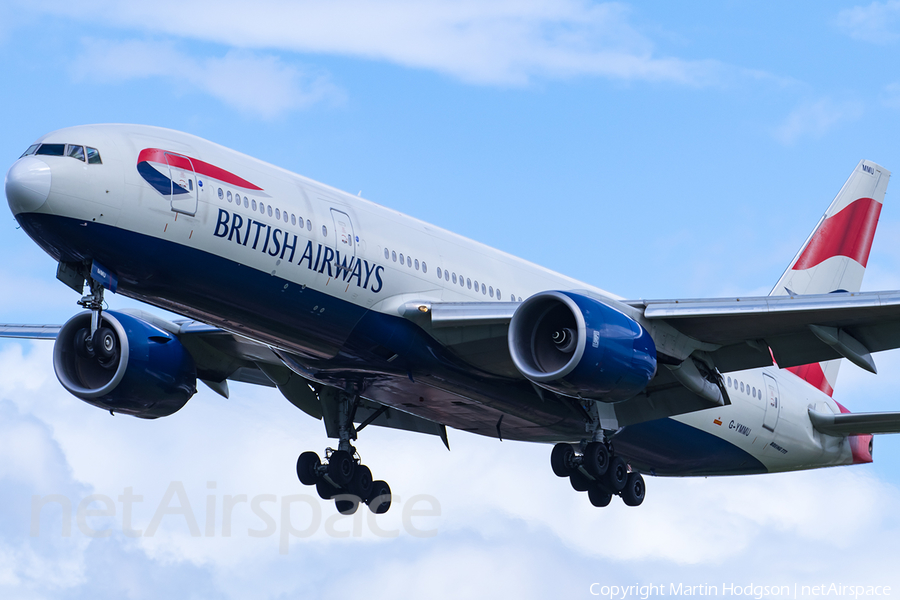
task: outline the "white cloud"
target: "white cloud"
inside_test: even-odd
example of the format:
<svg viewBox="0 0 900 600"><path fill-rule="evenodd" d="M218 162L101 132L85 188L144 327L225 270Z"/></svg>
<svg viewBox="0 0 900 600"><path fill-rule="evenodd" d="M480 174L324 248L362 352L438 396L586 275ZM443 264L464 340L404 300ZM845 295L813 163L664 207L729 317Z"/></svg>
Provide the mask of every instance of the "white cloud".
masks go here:
<svg viewBox="0 0 900 600"><path fill-rule="evenodd" d="M619 3L596 4L582 0L477 1L407 0L368 2L361 0L294 2L275 0L210 2L206 0L161 0L152 4L90 0L74 9L69 3L46 0L30 8L78 19L88 18L150 33L214 42L240 48L268 49L360 57L442 72L466 81L496 84L523 84L535 76L566 77L590 74L620 80L664 81L698 86L717 80L727 68L713 60L695 61L657 55L651 41L631 25L629 8Z"/></svg>
<svg viewBox="0 0 900 600"><path fill-rule="evenodd" d="M888 44L900 40L900 0L889 0L885 2L873 2L867 6L857 6L839 11L836 20L837 26L854 39L879 44Z"/></svg>
<svg viewBox="0 0 900 600"><path fill-rule="evenodd" d="M774 137L783 144L791 144L804 137L821 138L836 126L842 123L857 120L862 116L864 109L862 103L853 100L841 101L835 101L829 98L825 98L814 102L803 103L793 110L782 123L774 131Z"/></svg>
<svg viewBox="0 0 900 600"><path fill-rule="evenodd" d="M218 58L195 58L177 49L174 44L167 42L85 40L83 52L74 60L73 73L76 78L99 82L114 82L153 77L165 79L176 93L186 90L198 90L211 95L223 102L240 110L267 118L272 118L291 110L303 108L319 102L339 99L342 95L325 74L302 70L273 56L262 56L246 50L233 50Z"/></svg>

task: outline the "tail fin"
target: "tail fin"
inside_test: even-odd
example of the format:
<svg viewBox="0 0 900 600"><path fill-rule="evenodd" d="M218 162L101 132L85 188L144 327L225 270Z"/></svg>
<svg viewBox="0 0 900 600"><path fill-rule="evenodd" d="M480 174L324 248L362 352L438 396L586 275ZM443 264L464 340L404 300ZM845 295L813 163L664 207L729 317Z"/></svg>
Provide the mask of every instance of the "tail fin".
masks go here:
<svg viewBox="0 0 900 600"><path fill-rule="evenodd" d="M889 171L874 163L863 160L857 166L772 291L769 296L819 294L838 292L859 292L861 286L890 175ZM827 394L832 395L841 360L834 360L789 368L789 370Z"/></svg>

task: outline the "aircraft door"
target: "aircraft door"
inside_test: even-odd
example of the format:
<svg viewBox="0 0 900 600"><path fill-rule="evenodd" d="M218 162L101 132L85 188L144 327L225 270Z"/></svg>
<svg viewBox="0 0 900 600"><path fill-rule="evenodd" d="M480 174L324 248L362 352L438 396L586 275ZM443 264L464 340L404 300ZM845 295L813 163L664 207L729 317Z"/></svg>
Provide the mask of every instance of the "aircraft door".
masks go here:
<svg viewBox="0 0 900 600"><path fill-rule="evenodd" d="M354 233L352 222L348 214L337 209L331 208L331 212L333 219L335 238L335 249L343 256L355 257L356 249L356 239Z"/></svg>
<svg viewBox="0 0 900 600"><path fill-rule="evenodd" d="M780 396L778 386L776 380L771 376L764 374L764 381L766 385L766 403L763 427L774 432L779 416L781 404Z"/></svg>
<svg viewBox="0 0 900 600"><path fill-rule="evenodd" d="M187 156L166 152L165 156L169 171L169 176L171 183L169 198L171 202L171 211L193 216L197 213L198 199L198 186L192 162Z"/></svg>

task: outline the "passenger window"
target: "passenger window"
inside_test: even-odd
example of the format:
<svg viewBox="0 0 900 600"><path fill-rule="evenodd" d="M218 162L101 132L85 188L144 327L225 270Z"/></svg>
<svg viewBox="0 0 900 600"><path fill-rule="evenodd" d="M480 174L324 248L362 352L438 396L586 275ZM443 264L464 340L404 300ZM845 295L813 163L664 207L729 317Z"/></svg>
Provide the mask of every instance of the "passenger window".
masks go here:
<svg viewBox="0 0 900 600"><path fill-rule="evenodd" d="M487 293L486 286L483 282L481 285L481 290L483 295L486 295Z"/></svg>
<svg viewBox="0 0 900 600"><path fill-rule="evenodd" d="M291 223L292 225L296 225L296 219L294 214L291 214L290 219L291 217Z"/></svg>
<svg viewBox="0 0 900 600"><path fill-rule="evenodd" d="M396 251L392 251L391 253L393 262L397 262L397 256Z"/></svg>
<svg viewBox="0 0 900 600"><path fill-rule="evenodd" d="M389 250L386 248L385 247L384 252L385 258L386 260L390 258Z"/></svg>
<svg viewBox="0 0 900 600"><path fill-rule="evenodd" d="M472 286L470 278L468 281L467 279L467 284L469 289L471 289Z"/></svg>
<svg viewBox="0 0 900 600"><path fill-rule="evenodd" d="M730 387L731 387L732 383L730 376L728 377L727 378L727 386Z"/></svg>
<svg viewBox="0 0 900 600"><path fill-rule="evenodd" d="M418 272L419 268L419 262L417 258L414 262L415 266L415 268Z"/></svg>
<svg viewBox="0 0 900 600"><path fill-rule="evenodd" d="M257 210L257 203L255 199L252 199L251 204L253 212Z"/></svg>
<svg viewBox="0 0 900 600"><path fill-rule="evenodd" d="M746 391L744 389L744 383L742 382L740 382L740 391L742 392Z"/></svg>
<svg viewBox="0 0 900 600"><path fill-rule="evenodd" d="M64 156L65 150L65 144L41 144L39 148L35 151L37 155L54 156Z"/></svg>
<svg viewBox="0 0 900 600"><path fill-rule="evenodd" d="M457 283L457 276L454 272L452 275L452 281L454 284Z"/></svg>
<svg viewBox="0 0 900 600"><path fill-rule="evenodd" d="M193 186L193 181L192 179L188 179L189 189L189 191L193 191L194 187Z"/></svg>
<svg viewBox="0 0 900 600"><path fill-rule="evenodd" d="M444 273L444 277L445 281L449 281L450 279L450 272L449 272L445 270Z"/></svg>
<svg viewBox="0 0 900 600"><path fill-rule="evenodd" d="M427 273L427 266L425 262L423 260L422 265L422 269L423 273Z"/></svg>
<svg viewBox="0 0 900 600"><path fill-rule="evenodd" d="M310 220L307 220L307 227L308 231L311 231L312 229L312 225Z"/></svg>
<svg viewBox="0 0 900 600"><path fill-rule="evenodd" d="M492 286L489 286L489 295L492 299L494 296L494 291Z"/></svg>
<svg viewBox="0 0 900 600"><path fill-rule="evenodd" d="M407 257L407 265L410 269L412 266L412 260L408 255Z"/></svg>
<svg viewBox="0 0 900 600"><path fill-rule="evenodd" d="M400 253L399 257L399 261L402 265L404 262L404 257L402 253Z"/></svg>
<svg viewBox="0 0 900 600"><path fill-rule="evenodd" d="M479 285L476 279L474 282L474 290L477 292L479 288Z"/></svg>
<svg viewBox="0 0 900 600"><path fill-rule="evenodd" d="M439 266L437 269L437 277L440 279L442 279L442 270Z"/></svg>
<svg viewBox="0 0 900 600"><path fill-rule="evenodd" d="M91 147L86 147L88 162L90 164L103 164L98 150Z"/></svg>
<svg viewBox="0 0 900 600"><path fill-rule="evenodd" d="M77 145L68 145L67 150L67 156L74 158L83 162L85 161L85 157L84 150L83 146Z"/></svg>
<svg viewBox="0 0 900 600"><path fill-rule="evenodd" d="M267 213L269 217L273 217L272 216L273 213L272 208L270 204L267 208Z"/></svg>
<svg viewBox="0 0 900 600"><path fill-rule="evenodd" d="M499 287L496 291L496 296L498 300L502 300L502 296Z"/></svg>
<svg viewBox="0 0 900 600"><path fill-rule="evenodd" d="M327 237L327 228L324 224L322 227L322 233L324 237Z"/></svg>
<svg viewBox="0 0 900 600"><path fill-rule="evenodd" d="M224 192L222 188L218 188L218 198L220 199L224 199Z"/></svg>
<svg viewBox="0 0 900 600"><path fill-rule="evenodd" d="M518 302L522 302L522 297L518 297L517 300Z"/></svg>
<svg viewBox="0 0 900 600"><path fill-rule="evenodd" d="M277 207L275 210L275 216L276 220L280 220L281 218L281 214L279 209Z"/></svg>
<svg viewBox="0 0 900 600"><path fill-rule="evenodd" d="M245 195L243 198L243 204L245 208L249 208L249 203L248 199ZM254 210L255 208L255 200L254 202Z"/></svg>
<svg viewBox="0 0 900 600"><path fill-rule="evenodd" d="M227 199L227 200L230 204L232 201L232 193L231 191L227 191L226 195Z"/></svg>
<svg viewBox="0 0 900 600"><path fill-rule="evenodd" d="M35 144L30 146L29 146L27 150L19 157L21 158L30 155L34 154L40 145L41 144Z"/></svg>

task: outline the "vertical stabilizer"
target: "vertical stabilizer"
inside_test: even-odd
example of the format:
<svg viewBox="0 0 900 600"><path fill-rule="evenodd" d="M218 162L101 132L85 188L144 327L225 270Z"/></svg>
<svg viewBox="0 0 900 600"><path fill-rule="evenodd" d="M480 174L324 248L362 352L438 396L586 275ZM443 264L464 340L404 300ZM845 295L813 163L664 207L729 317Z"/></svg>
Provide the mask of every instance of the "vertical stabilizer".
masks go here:
<svg viewBox="0 0 900 600"><path fill-rule="evenodd" d="M889 171L871 161L862 160L857 166L772 291L770 295L802 295L860 291L861 286L890 175ZM829 395L833 392L841 360L835 360L789 368L789 370Z"/></svg>

